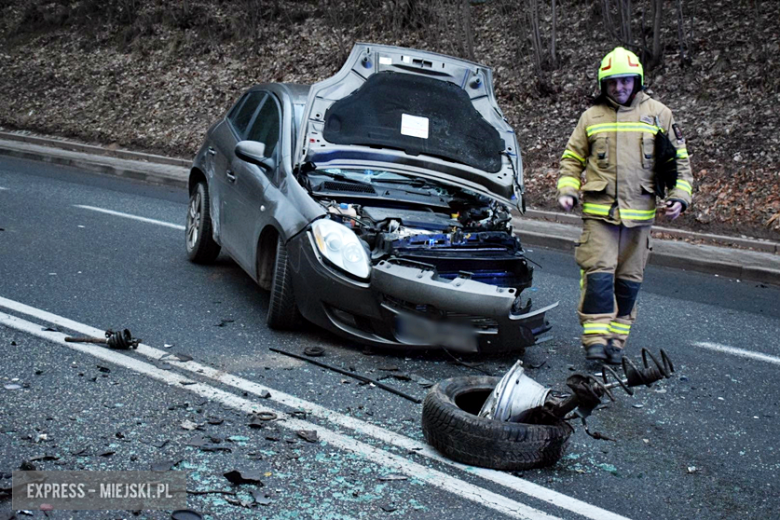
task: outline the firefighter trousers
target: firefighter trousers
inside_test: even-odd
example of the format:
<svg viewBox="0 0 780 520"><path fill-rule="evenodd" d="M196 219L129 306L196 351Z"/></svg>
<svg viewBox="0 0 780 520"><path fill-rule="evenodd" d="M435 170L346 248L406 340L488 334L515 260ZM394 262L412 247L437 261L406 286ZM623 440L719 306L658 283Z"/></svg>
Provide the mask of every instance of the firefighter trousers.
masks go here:
<svg viewBox="0 0 780 520"><path fill-rule="evenodd" d="M583 222L583 231L575 253L575 259L581 270L580 294L578 316L583 327L582 344L585 348L595 344L606 344L610 339L615 347L624 348L632 325L636 317L636 302L650 250L650 226L626 227L620 224L611 224L601 220L585 218Z"/></svg>

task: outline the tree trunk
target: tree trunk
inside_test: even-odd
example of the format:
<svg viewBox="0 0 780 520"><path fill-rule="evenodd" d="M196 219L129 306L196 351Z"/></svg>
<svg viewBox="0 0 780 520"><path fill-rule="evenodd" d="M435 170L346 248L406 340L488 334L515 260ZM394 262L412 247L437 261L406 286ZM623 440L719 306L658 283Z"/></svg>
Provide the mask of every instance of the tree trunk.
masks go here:
<svg viewBox="0 0 780 520"><path fill-rule="evenodd" d="M553 69L557 69L558 65L557 63L556 42L557 16L557 4L556 0L552 0L552 14L550 46L550 64Z"/></svg>
<svg viewBox="0 0 780 520"><path fill-rule="evenodd" d="M663 62L663 49L661 35L661 28L663 16L662 0L654 0L653 3L654 8L653 25L653 36L652 59L649 68L654 68L660 66Z"/></svg>
<svg viewBox="0 0 780 520"><path fill-rule="evenodd" d="M475 61L474 44L471 10L470 0L462 0L462 8L465 50L467 57L470 61Z"/></svg>

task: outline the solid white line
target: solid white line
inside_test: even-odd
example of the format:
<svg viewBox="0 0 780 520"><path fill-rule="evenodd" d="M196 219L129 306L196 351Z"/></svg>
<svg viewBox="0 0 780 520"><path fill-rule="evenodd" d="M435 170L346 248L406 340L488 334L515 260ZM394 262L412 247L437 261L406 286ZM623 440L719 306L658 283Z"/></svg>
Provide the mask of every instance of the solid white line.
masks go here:
<svg viewBox="0 0 780 520"><path fill-rule="evenodd" d="M246 413L271 412L283 418L277 425L293 431L316 430L319 438L327 444L358 455L374 463L385 466L436 487L459 496L513 518L532 520L553 520L558 518L506 497L412 461L307 421L284 414L277 410L263 406L225 391L200 383L181 385L189 380L177 373L162 370L152 365L105 348L91 345L65 342L63 333L43 330L41 326L8 314L0 312L0 324L19 330L128 369L168 384L194 393Z"/></svg>
<svg viewBox="0 0 780 520"><path fill-rule="evenodd" d="M750 351L715 343L705 342L694 342L693 345L698 347L743 357L780 365L780 358L768 355Z"/></svg>
<svg viewBox="0 0 780 520"><path fill-rule="evenodd" d="M0 187L0 190L9 190L9 188L4 187Z"/></svg>
<svg viewBox="0 0 780 520"><path fill-rule="evenodd" d="M428 445L380 427L340 413L269 387L241 378L193 361L181 362L165 359L167 363L254 395L260 395L264 392L269 392L272 400L295 409L305 409L312 415L390 444L490 481L593 520L627 520L626 518L598 507L504 472L460 464L444 457ZM0 297L0 307L4 307L89 336L102 337L105 331L11 300ZM156 360L171 354L141 343L136 352Z"/></svg>
<svg viewBox="0 0 780 520"><path fill-rule="evenodd" d="M112 215L136 220L148 223L150 223L167 227L180 230L184 230L185 226L157 220L148 218L101 208L84 205L73 205L76 207L80 208Z"/></svg>

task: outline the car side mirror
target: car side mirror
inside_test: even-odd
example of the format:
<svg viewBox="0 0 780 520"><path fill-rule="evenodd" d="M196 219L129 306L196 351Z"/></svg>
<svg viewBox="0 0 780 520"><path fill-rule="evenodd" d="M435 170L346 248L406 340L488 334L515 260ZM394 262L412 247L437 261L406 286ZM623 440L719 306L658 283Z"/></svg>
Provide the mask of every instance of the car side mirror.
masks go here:
<svg viewBox="0 0 780 520"><path fill-rule="evenodd" d="M241 141L236 144L235 153L238 158L245 161L258 166L267 171L273 171L275 168L275 162L273 158L265 157L265 145L266 144L254 141Z"/></svg>

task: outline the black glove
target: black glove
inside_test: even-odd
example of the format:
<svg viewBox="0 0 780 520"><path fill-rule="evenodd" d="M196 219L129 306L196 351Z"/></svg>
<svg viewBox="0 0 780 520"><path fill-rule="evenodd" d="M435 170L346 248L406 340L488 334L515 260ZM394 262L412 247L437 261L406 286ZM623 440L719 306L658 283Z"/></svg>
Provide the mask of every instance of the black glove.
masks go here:
<svg viewBox="0 0 780 520"><path fill-rule="evenodd" d="M655 175L654 184L656 195L661 198L665 197L665 191L668 187L669 191L675 187L678 175L676 159L676 149L668 137L663 131L659 130L656 135L655 139L654 148L655 161L654 170Z"/></svg>

